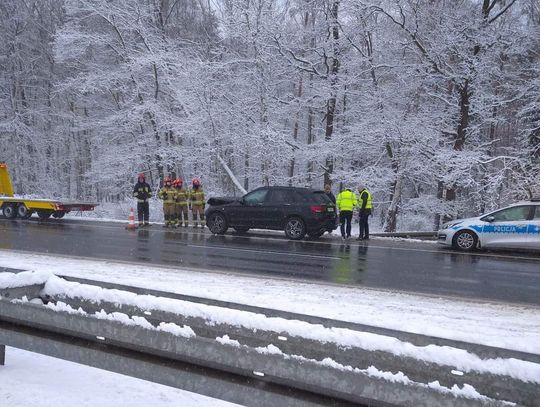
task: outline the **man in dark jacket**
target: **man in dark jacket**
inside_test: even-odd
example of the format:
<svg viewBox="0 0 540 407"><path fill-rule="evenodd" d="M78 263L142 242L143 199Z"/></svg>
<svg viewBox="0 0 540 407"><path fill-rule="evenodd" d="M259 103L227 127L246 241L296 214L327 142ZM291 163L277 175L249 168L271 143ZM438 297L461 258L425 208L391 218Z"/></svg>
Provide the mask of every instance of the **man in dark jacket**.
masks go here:
<svg viewBox="0 0 540 407"><path fill-rule="evenodd" d="M145 182L145 176L143 172L138 175L138 181L134 188L133 195L137 200L137 207L139 227L148 226L150 225L149 220L149 203L148 201L151 197L151 189L148 183Z"/></svg>
<svg viewBox="0 0 540 407"><path fill-rule="evenodd" d="M336 199L334 195L331 190L331 185L329 184L325 184L324 187L324 191L326 194L335 205L336 203Z"/></svg>
<svg viewBox="0 0 540 407"><path fill-rule="evenodd" d="M372 212L372 197L370 193L365 186L362 185L358 187L359 195L358 205L359 211L359 236L356 240L369 240L369 228L368 219Z"/></svg>

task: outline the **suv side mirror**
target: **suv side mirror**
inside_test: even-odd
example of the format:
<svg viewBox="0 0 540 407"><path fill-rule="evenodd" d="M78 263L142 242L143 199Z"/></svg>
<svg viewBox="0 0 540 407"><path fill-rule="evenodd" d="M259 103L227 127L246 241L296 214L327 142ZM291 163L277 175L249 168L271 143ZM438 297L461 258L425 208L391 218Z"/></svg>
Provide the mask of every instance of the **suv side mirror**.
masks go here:
<svg viewBox="0 0 540 407"><path fill-rule="evenodd" d="M494 221L495 221L495 217L491 215L492 216L487 216L485 219L485 221L490 223Z"/></svg>

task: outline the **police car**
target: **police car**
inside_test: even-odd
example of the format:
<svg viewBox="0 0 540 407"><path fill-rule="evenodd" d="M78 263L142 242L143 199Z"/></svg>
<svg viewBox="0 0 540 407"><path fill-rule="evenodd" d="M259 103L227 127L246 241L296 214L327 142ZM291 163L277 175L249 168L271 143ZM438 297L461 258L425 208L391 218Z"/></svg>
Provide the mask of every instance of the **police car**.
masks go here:
<svg viewBox="0 0 540 407"><path fill-rule="evenodd" d="M525 249L540 250L540 198L535 198L529 201L520 202L499 210L478 217L451 221L444 224L438 234L438 242L443 245L451 246L462 251L472 251L478 248L487 249Z"/></svg>

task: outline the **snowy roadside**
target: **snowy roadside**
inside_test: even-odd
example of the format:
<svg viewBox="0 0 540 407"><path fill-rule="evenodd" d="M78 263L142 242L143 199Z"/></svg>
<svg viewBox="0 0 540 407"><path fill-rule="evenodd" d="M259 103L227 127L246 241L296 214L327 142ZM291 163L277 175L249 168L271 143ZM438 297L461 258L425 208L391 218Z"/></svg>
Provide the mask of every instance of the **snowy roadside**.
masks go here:
<svg viewBox="0 0 540 407"><path fill-rule="evenodd" d="M143 287L147 288L296 312L404 331L540 354L540 309L532 306L441 298L371 289L349 287L256 277L239 276L234 274L195 271L171 268L22 253L0 250L0 266L53 273Z"/></svg>
<svg viewBox="0 0 540 407"><path fill-rule="evenodd" d="M88 216L84 213L84 216L78 215L66 215L64 219L75 220L80 220L99 223L116 223L127 224L127 220L123 220L118 218L106 217L100 217L92 216L91 211ZM399 242L422 243L437 245L437 240L431 239L407 238L403 237L381 236L374 236L373 234L382 233L379 231L372 231L371 240L378 240ZM256 232L258 234L263 234L271 236L284 236L284 232L277 230L256 229L252 229L252 232ZM320 241L328 240L342 242L338 228L331 233L323 236ZM352 225L352 238L348 241L355 241L355 237L359 236L359 226L357 222ZM152 221L152 224L161 226L165 224L160 221ZM204 228L205 231L209 233L208 229ZM185 229L179 228L180 232Z"/></svg>
<svg viewBox="0 0 540 407"><path fill-rule="evenodd" d="M13 348L6 348L6 366L0 366L0 406L25 407L31 406L50 407L115 407L119 405L134 407L145 407L156 405L163 407L181 406L186 407L234 407L234 404L162 385L50 357Z"/></svg>

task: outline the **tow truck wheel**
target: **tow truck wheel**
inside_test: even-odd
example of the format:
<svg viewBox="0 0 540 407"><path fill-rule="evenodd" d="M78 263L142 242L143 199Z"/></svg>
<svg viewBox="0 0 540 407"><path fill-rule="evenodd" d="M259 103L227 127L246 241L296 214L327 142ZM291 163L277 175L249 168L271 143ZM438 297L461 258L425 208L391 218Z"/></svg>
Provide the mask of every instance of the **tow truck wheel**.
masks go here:
<svg viewBox="0 0 540 407"><path fill-rule="evenodd" d="M44 220L48 219L52 214L52 211L44 210L38 210L37 212L39 219Z"/></svg>
<svg viewBox="0 0 540 407"><path fill-rule="evenodd" d="M16 207L13 205L5 205L3 208L3 215L8 219L15 219L17 215Z"/></svg>
<svg viewBox="0 0 540 407"><path fill-rule="evenodd" d="M454 237L453 242L453 246L458 249L462 251L472 251L476 249L478 244L478 239L477 235L473 232L468 230L464 230L457 233Z"/></svg>
<svg viewBox="0 0 540 407"><path fill-rule="evenodd" d="M65 211L57 211L53 212L52 216L55 218L59 219L64 217L66 213Z"/></svg>
<svg viewBox="0 0 540 407"><path fill-rule="evenodd" d="M17 208L17 216L22 219L26 219L30 217L32 213L32 212L28 210L28 209L24 204L20 204Z"/></svg>

